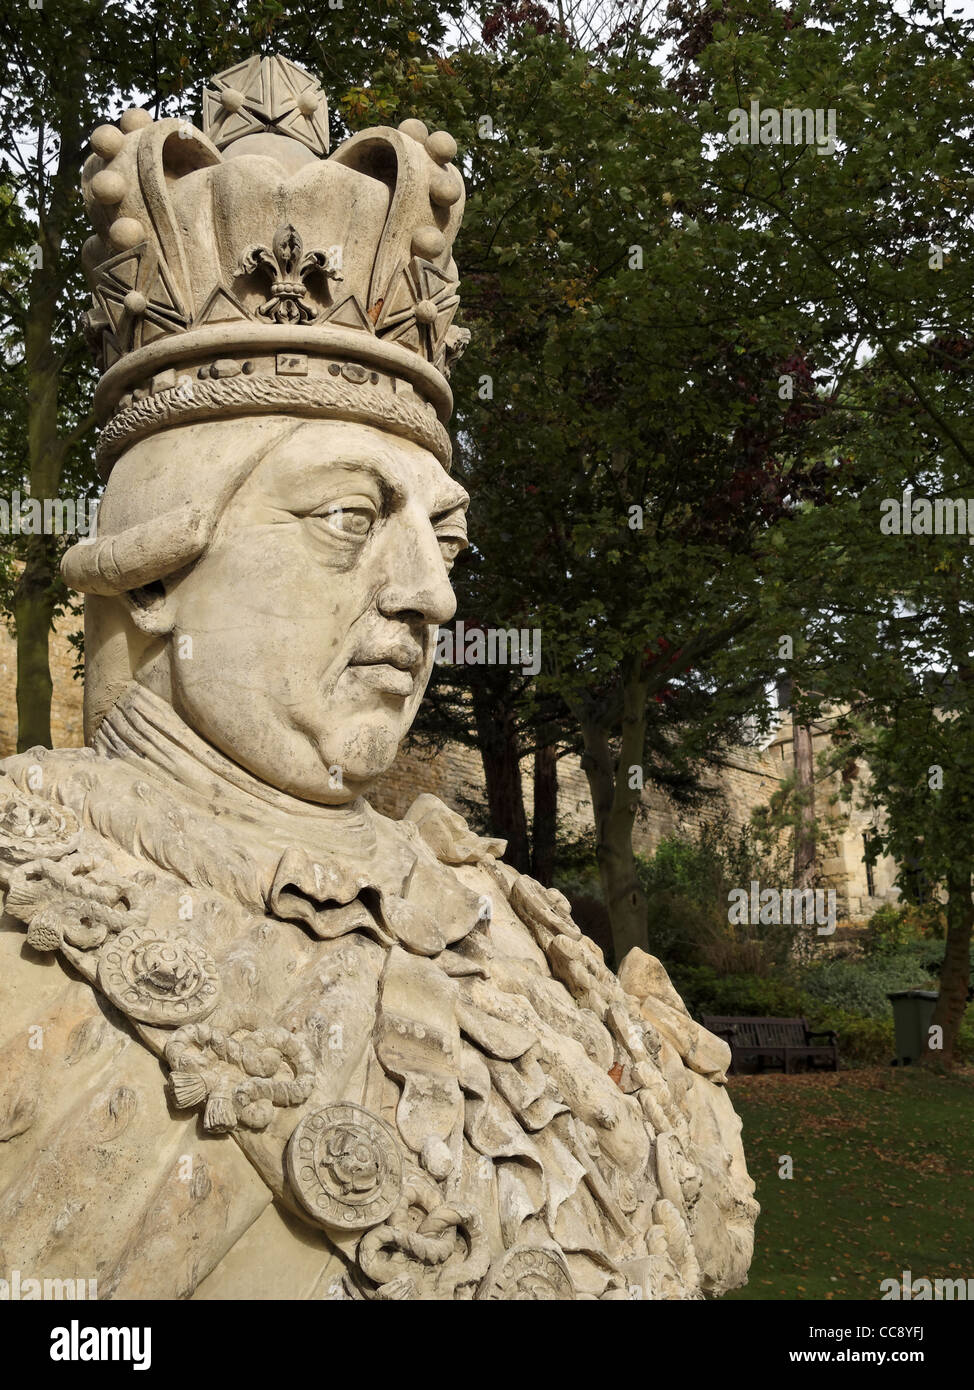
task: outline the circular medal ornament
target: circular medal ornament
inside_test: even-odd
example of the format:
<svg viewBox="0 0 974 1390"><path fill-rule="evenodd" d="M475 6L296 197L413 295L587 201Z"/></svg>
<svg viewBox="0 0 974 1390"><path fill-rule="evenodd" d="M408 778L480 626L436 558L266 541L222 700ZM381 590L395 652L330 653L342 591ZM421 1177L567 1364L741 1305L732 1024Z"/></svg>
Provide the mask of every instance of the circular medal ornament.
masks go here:
<svg viewBox="0 0 974 1390"><path fill-rule="evenodd" d="M493 1264L477 1296L479 1300L504 1301L574 1301L575 1295L571 1275L560 1253L552 1249L515 1246Z"/></svg>
<svg viewBox="0 0 974 1390"><path fill-rule="evenodd" d="M168 937L151 928L132 928L118 934L103 950L98 965L98 985L112 1002L132 1019L159 1026L173 1027L203 1019L215 1009L219 996L219 982L215 962L202 946L182 938Z"/></svg>
<svg viewBox="0 0 974 1390"><path fill-rule="evenodd" d="M367 1230L384 1220L399 1205L403 1184L403 1161L397 1137L387 1123L364 1108L347 1102L328 1105L304 1117L292 1134L287 1151L287 1167L291 1184L302 1204L321 1224L350 1231Z"/></svg>

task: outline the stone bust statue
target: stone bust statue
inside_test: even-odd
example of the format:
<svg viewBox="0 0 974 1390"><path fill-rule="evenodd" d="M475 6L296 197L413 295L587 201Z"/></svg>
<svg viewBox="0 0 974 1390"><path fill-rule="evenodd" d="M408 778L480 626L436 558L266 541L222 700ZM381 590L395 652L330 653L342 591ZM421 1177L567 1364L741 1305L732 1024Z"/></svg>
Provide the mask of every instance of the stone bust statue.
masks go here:
<svg viewBox="0 0 974 1390"><path fill-rule="evenodd" d="M0 881L5 891L0 981L0 1277L96 1279L100 1298L516 1299L701 1298L744 1282L757 1209L724 1079L728 1049L692 1021L658 961L633 951L616 977L572 921L566 900L502 863L503 843L477 836L437 798L421 795L399 823L375 813L365 797L411 724L431 669L437 628L454 614L449 568L465 542L466 493L449 475L450 364L464 345L452 248L464 204L453 139L414 120L357 134L329 157L326 102L317 82L285 59L253 59L216 78L204 98L204 130L135 110L95 132L82 180L94 232L83 252L94 300L85 327L103 372L95 398L106 487L97 536L67 552L63 574L86 598L86 748L31 751L5 761L0 788Z"/></svg>

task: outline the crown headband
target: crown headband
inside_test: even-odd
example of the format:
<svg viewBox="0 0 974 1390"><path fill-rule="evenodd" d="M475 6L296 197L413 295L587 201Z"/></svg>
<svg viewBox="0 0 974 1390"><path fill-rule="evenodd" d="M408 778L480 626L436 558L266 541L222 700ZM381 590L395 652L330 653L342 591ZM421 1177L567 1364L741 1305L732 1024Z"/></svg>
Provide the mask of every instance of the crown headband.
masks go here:
<svg viewBox="0 0 974 1390"><path fill-rule="evenodd" d="M284 58L252 59L218 76L204 95L204 132L177 118L157 121L137 108L95 131L82 178L86 203L95 232L82 251L93 299L84 329L104 373L95 393L95 415L102 427L97 454L106 474L124 448L162 428L200 420L269 412L340 418L373 425L416 441L449 467L450 367L470 335L452 324L459 303L457 270L450 251L463 213L463 182L452 163L456 142L414 120L359 132L327 158L327 106L316 80Z"/></svg>

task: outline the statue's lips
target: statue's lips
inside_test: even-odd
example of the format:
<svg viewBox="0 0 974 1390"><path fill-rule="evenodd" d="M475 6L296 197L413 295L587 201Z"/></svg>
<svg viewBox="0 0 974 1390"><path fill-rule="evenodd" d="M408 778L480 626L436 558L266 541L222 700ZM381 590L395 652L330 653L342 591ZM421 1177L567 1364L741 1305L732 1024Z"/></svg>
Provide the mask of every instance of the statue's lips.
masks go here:
<svg viewBox="0 0 974 1390"><path fill-rule="evenodd" d="M405 670L387 661L350 663L348 669L364 685L373 690L406 698L414 692L414 676L409 670Z"/></svg>

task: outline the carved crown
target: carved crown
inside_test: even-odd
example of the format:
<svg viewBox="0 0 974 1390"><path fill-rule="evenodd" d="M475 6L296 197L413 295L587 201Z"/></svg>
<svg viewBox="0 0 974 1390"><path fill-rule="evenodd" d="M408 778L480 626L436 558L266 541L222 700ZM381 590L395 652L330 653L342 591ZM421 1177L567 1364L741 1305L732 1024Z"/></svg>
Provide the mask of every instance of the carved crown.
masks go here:
<svg viewBox="0 0 974 1390"><path fill-rule="evenodd" d="M254 58L217 76L203 97L204 131L181 119L154 120L139 108L94 131L83 175L84 198L95 234L84 245L83 262L93 296L84 328L103 373L95 394L100 456L106 469L129 444L166 426L222 416L275 412L333 416L370 423L417 440L449 466L450 366L470 335L452 324L460 299L452 247L461 219L465 195L453 138L414 119L357 133L328 157L328 107L317 80L281 57Z"/></svg>

